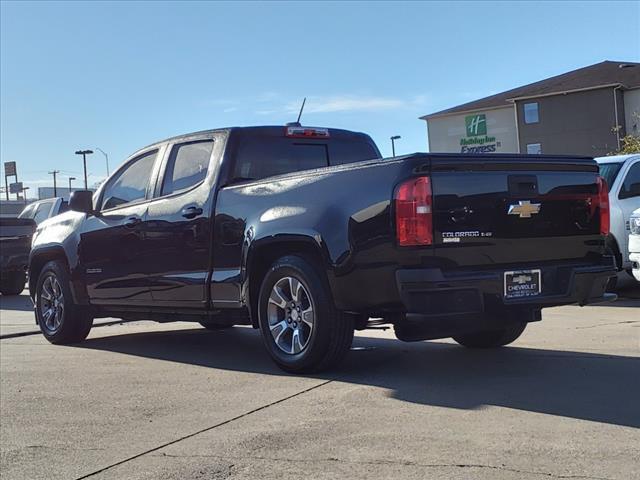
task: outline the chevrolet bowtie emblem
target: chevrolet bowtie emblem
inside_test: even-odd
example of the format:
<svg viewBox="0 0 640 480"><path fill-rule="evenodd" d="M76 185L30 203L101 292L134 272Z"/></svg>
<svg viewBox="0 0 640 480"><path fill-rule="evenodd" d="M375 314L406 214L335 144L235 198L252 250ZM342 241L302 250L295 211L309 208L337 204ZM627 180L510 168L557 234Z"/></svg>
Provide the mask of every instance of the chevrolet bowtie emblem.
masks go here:
<svg viewBox="0 0 640 480"><path fill-rule="evenodd" d="M532 277L528 275L520 275L512 278L512 283L523 284L532 281Z"/></svg>
<svg viewBox="0 0 640 480"><path fill-rule="evenodd" d="M531 218L532 215L539 213L541 204L532 203L528 200L523 201L519 201L517 205L515 204L509 205L508 215L519 215L520 218Z"/></svg>

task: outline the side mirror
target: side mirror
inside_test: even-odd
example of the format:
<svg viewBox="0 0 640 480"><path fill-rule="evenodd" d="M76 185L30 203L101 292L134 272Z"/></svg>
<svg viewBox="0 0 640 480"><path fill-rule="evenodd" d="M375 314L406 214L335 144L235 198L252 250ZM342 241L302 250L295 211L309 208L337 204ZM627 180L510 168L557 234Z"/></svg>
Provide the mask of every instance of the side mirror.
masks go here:
<svg viewBox="0 0 640 480"><path fill-rule="evenodd" d="M94 213L92 200L93 196L93 192L86 190L78 190L73 192L70 198L69 205L70 210L89 214Z"/></svg>

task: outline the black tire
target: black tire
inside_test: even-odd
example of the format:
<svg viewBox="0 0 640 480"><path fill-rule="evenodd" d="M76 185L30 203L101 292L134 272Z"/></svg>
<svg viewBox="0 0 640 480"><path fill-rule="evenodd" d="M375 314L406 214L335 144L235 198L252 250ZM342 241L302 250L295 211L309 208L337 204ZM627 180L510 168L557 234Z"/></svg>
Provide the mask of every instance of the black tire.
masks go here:
<svg viewBox="0 0 640 480"><path fill-rule="evenodd" d="M605 247L605 254L609 255L614 257L615 264L615 268L616 272L621 271L622 267L622 256L617 245L617 242L610 236L606 238ZM615 292L617 288L618 284L618 279L617 275L610 278L607 284L606 288L606 292Z"/></svg>
<svg viewBox="0 0 640 480"><path fill-rule="evenodd" d="M208 330L213 331L217 331L232 328L233 326L234 325L215 324L213 323L199 322L201 326Z"/></svg>
<svg viewBox="0 0 640 480"><path fill-rule="evenodd" d="M527 324L523 322L510 324L501 329L456 336L452 338L458 343L469 348L494 348L504 346L513 342L522 335L525 329Z"/></svg>
<svg viewBox="0 0 640 480"><path fill-rule="evenodd" d="M70 344L79 343L87 337L92 327L93 320L86 310L74 303L70 287L70 277L65 264L60 261L51 261L46 264L40 274L36 286L35 304L37 321L41 331L47 340L54 344ZM47 300L47 296L51 297L51 292L61 291L61 296L57 308L51 300ZM58 319L57 325L51 319L51 314L47 315L47 310L53 310L58 317L53 317ZM58 307L62 303L62 308Z"/></svg>
<svg viewBox="0 0 640 480"><path fill-rule="evenodd" d="M0 281L0 292L4 295L20 295L24 289L26 281L26 273L19 271L14 271L5 273Z"/></svg>
<svg viewBox="0 0 640 480"><path fill-rule="evenodd" d="M335 307L327 280L316 263L305 257L292 255L281 258L274 263L266 274L261 287L258 302L259 324L267 351L278 366L288 372L297 373L316 372L329 369L340 363L350 348L354 333L353 318L341 312ZM313 318L313 326L307 337L304 347L298 353L287 353L277 344L271 332L268 309L270 296L277 282L281 282L288 277L296 279L302 285L305 298L312 308ZM301 328L303 315L297 316Z"/></svg>

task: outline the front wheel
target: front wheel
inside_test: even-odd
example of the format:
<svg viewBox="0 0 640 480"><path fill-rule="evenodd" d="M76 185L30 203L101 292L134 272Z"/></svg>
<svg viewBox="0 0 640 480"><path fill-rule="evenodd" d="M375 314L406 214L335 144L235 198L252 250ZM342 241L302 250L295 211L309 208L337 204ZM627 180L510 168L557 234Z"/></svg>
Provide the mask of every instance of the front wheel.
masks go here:
<svg viewBox="0 0 640 480"><path fill-rule="evenodd" d="M500 329L456 336L452 338L458 343L469 348L494 348L504 346L513 342L523 333L526 327L526 323L514 323L506 326Z"/></svg>
<svg viewBox="0 0 640 480"><path fill-rule="evenodd" d="M37 322L43 334L48 341L54 344L71 344L80 342L86 338L92 326L92 319L84 309L74 303L70 287L70 277L65 264L59 261L51 261L44 266L37 281L35 298Z"/></svg>
<svg viewBox="0 0 640 480"><path fill-rule="evenodd" d="M258 302L259 322L265 345L271 357L283 370L294 373L315 372L328 369L338 364L349 350L353 339L354 329L352 317L344 314L335 308L327 280L322 275L317 265L310 259L299 256L286 256L276 261L267 273L263 281Z"/></svg>

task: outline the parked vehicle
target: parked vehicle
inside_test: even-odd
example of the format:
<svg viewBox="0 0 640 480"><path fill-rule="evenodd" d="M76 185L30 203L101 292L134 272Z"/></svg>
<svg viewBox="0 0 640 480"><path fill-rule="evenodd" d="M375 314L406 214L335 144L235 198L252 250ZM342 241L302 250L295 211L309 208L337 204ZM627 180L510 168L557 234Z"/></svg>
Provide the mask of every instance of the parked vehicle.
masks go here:
<svg viewBox="0 0 640 480"><path fill-rule="evenodd" d="M607 249L615 257L617 269L627 271L630 275L632 266L629 257L628 237L629 233L629 218L634 210L640 208L640 154L634 154L595 158L600 168L600 173L605 179L609 188L611 232L607 239Z"/></svg>
<svg viewBox="0 0 640 480"><path fill-rule="evenodd" d="M34 219L37 224L41 223L45 220L65 212L69 209L67 201L59 197L53 198L39 200L28 204L17 218L27 218Z"/></svg>
<svg viewBox="0 0 640 480"><path fill-rule="evenodd" d="M630 253L629 256L632 266L632 273L635 279L640 283L640 208L634 211L631 216L629 221L630 225L629 248Z"/></svg>
<svg viewBox="0 0 640 480"><path fill-rule="evenodd" d="M19 295L24 289L27 279L26 272L33 233L35 232L36 226L35 222L31 219L5 218L0 218L0 292L4 295Z"/></svg>
<svg viewBox="0 0 640 480"><path fill-rule="evenodd" d="M599 302L616 297L605 293L605 285L615 273L612 257L604 255L604 240L609 228L607 191L593 159L555 156L420 154L382 160L372 139L361 132L295 126L214 129L173 138L145 147L131 156L95 193L76 191L70 200L71 211L47 221L36 231L30 261L30 292L35 301L37 321L45 337L52 343L73 343L85 339L96 316L165 321L192 320L212 330L244 323L260 329L269 354L282 369L295 372L321 370L336 364L350 348L354 331L385 323L393 324L397 338L407 341L451 337L467 347L497 347L515 341L529 322L541 320L541 308L565 304Z"/></svg>

